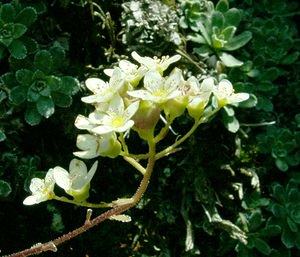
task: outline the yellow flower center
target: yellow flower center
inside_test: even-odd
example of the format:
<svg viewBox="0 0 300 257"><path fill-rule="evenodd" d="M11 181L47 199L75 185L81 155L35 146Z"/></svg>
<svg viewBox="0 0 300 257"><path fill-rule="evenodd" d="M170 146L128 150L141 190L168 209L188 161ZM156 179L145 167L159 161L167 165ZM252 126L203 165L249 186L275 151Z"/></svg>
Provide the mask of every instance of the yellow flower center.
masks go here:
<svg viewBox="0 0 300 257"><path fill-rule="evenodd" d="M124 119L121 117L117 117L113 119L112 124L113 127L119 127L123 125L124 123Z"/></svg>

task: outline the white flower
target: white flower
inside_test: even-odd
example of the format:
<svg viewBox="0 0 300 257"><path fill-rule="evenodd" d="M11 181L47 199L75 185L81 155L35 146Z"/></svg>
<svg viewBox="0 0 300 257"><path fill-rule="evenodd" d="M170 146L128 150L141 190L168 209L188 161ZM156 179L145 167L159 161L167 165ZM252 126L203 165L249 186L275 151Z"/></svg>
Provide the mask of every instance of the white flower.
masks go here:
<svg viewBox="0 0 300 257"><path fill-rule="evenodd" d="M99 134L104 134L109 133L114 131L119 133L124 132L130 129L134 125L134 121L131 119L138 109L139 107L139 100L132 103L125 109L124 103L122 98L118 94L114 96L114 97L110 103L106 112L95 112L90 114L89 119L93 122L95 122L99 125L90 130L94 133Z"/></svg>
<svg viewBox="0 0 300 257"><path fill-rule="evenodd" d="M102 80L98 78L90 78L86 80L86 85L89 90L93 92L93 95L82 97L81 100L86 103L90 103L92 104L99 103L103 103L108 101L112 99L116 92L117 92L121 89L124 84L124 80L122 75L122 71L118 68L115 68L112 73L110 78L109 83L105 82Z"/></svg>
<svg viewBox="0 0 300 257"><path fill-rule="evenodd" d="M139 82L143 77L147 71L147 68L143 66L139 67L129 61L125 60L121 60L119 63L119 66L122 72L123 79L132 86L134 87L138 85ZM104 72L107 75L111 77L113 73L114 69L105 69Z"/></svg>
<svg viewBox="0 0 300 257"><path fill-rule="evenodd" d="M230 81L224 79L220 81L218 85L214 87L213 93L216 98L218 102L219 107L222 107L228 104L233 104L241 102L246 100L249 98L249 94L247 93L236 93L235 95L233 87Z"/></svg>
<svg viewBox="0 0 300 257"><path fill-rule="evenodd" d="M182 77L181 70L175 68L170 75L166 79L162 77L160 73L154 70L147 72L144 78L144 88L146 89L131 91L126 92L131 96L156 103L160 104L164 103L168 100L176 97L181 94L180 89L184 83L184 81Z"/></svg>
<svg viewBox="0 0 300 257"><path fill-rule="evenodd" d="M187 108L189 115L196 119L198 119L202 114L204 110L204 109L208 103L214 87L214 82L213 78L207 78L203 80L201 84L199 82L195 77L192 77L188 79L188 83L190 86L188 103Z"/></svg>
<svg viewBox="0 0 300 257"><path fill-rule="evenodd" d="M45 179L33 178L31 181L30 187L29 188L32 193L32 195L27 197L23 202L24 205L29 205L38 204L38 203L52 199L54 195L54 191L53 193L55 182L53 174L53 169L49 169L45 177Z"/></svg>
<svg viewBox="0 0 300 257"><path fill-rule="evenodd" d="M148 57L142 57L134 51L133 53L132 51L132 57L141 64L148 68L148 70L155 70L161 74L169 67L169 65L173 63L178 61L181 57L180 55L175 55L170 58L168 56L164 56L160 59L156 57L152 58Z"/></svg>
<svg viewBox="0 0 300 257"><path fill-rule="evenodd" d="M115 133L109 133L102 135L98 136L89 134L79 135L77 136L77 140L76 144L79 149L84 150L82 151L74 152L73 154L78 157L81 158L86 159L90 159L94 158L98 156L109 157L114 158L119 155L119 154L121 150L121 146L117 138Z"/></svg>
<svg viewBox="0 0 300 257"><path fill-rule="evenodd" d="M80 201L85 201L88 197L88 193L90 185L90 182L94 175L97 169L98 162L96 161L88 172L85 163L77 159L73 159L70 163L69 168L69 172L61 167L57 166L53 169L53 173L54 179L57 185L63 189L64 189L66 193L74 197L75 200Z"/></svg>

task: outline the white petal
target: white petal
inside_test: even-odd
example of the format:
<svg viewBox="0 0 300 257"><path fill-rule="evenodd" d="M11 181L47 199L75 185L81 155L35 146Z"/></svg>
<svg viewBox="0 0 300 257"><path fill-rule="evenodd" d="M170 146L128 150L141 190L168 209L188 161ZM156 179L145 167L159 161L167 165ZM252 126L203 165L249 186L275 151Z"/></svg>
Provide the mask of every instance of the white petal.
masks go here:
<svg viewBox="0 0 300 257"><path fill-rule="evenodd" d="M133 103L128 106L124 113L124 117L127 121L129 119L135 114L139 107L139 101L137 101Z"/></svg>
<svg viewBox="0 0 300 257"><path fill-rule="evenodd" d="M78 115L75 121L75 125L78 129L82 129L91 130L94 126L95 128L95 125L91 123L91 121L86 117L82 115Z"/></svg>
<svg viewBox="0 0 300 257"><path fill-rule="evenodd" d="M37 178L33 178L31 181L31 183L29 187L30 191L34 194L38 193L42 191L44 191L45 187L45 185L44 180Z"/></svg>
<svg viewBox="0 0 300 257"><path fill-rule="evenodd" d="M124 132L128 130L134 125L134 121L132 120L130 120L126 122L123 126L116 128L115 127L115 131L119 132L120 133Z"/></svg>
<svg viewBox="0 0 300 257"><path fill-rule="evenodd" d="M162 88L163 88L164 83L164 79L163 78L160 74L160 73L155 70L153 70L148 72L147 72L144 78L144 87L151 92L154 92L159 90Z"/></svg>
<svg viewBox="0 0 300 257"><path fill-rule="evenodd" d="M58 166L57 166L53 169L54 174L54 178L57 185L66 191L70 189L71 185L70 176L68 172L64 169Z"/></svg>
<svg viewBox="0 0 300 257"><path fill-rule="evenodd" d="M87 168L84 162L80 160L76 159L72 159L69 166L69 174L70 172L71 179L75 176L83 176L87 175Z"/></svg>
<svg viewBox="0 0 300 257"><path fill-rule="evenodd" d="M96 151L88 150L86 151L81 151L73 152L73 156L74 155L77 157L84 159L92 159L96 157L100 156L100 153L94 152Z"/></svg>
<svg viewBox="0 0 300 257"><path fill-rule="evenodd" d="M110 103L108 108L107 113L114 113L118 115L119 114L123 114L124 110L124 104L123 100L119 94L116 94L111 101L111 103Z"/></svg>
<svg viewBox="0 0 300 257"><path fill-rule="evenodd" d="M88 89L94 93L98 93L97 92L106 90L107 87L108 89L108 84L102 80L98 78L88 78L85 83Z"/></svg>
<svg viewBox="0 0 300 257"><path fill-rule="evenodd" d="M161 65L161 67L162 71L166 70L169 66L171 64L175 62L176 62L181 59L181 56L180 55L176 55L174 56L170 57L172 58L167 58L166 61L164 61Z"/></svg>
<svg viewBox="0 0 300 257"><path fill-rule="evenodd" d="M37 196L28 196L28 197L24 199L23 204L26 205L33 205L38 203L36 197Z"/></svg>
<svg viewBox="0 0 300 257"><path fill-rule="evenodd" d="M98 126L92 129L92 132L100 135L110 133L114 131L114 128L111 126L105 125L102 125Z"/></svg>

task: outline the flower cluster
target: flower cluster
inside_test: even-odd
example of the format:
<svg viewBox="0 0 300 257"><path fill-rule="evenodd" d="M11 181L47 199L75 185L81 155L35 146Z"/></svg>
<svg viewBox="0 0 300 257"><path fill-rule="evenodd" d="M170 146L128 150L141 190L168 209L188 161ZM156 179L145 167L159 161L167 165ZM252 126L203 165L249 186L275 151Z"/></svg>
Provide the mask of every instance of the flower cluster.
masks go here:
<svg viewBox="0 0 300 257"><path fill-rule="evenodd" d="M55 184L64 189L66 193L72 196L76 202L83 202L88 198L89 194L90 182L96 171L98 162L96 161L91 168L88 173L85 163L77 159L73 159L70 163L69 168L69 172L61 167L57 166L48 170L45 179L33 178L29 188L32 194L32 195L27 197L23 202L24 205L31 205L53 199L56 196L54 192Z"/></svg>
<svg viewBox="0 0 300 257"><path fill-rule="evenodd" d="M165 56L160 59L156 57L152 58L148 57L143 57L134 51L132 54L133 59L137 61L139 65L134 64L126 60L121 60L118 67L103 71L110 77L108 83L98 78L89 78L86 82L86 86L93 94L82 98L83 102L91 104L95 107L94 111L86 117L82 115L78 116L75 122L75 126L79 129L86 130L90 133L77 136L77 147L82 150L74 153L77 157L89 159L99 156L104 156L114 158L120 154L122 150L121 142L118 141L118 134L127 134L131 128L135 130L141 135L147 129L151 134L163 111L166 121L170 123L177 117L182 115L186 109L190 116L197 120L202 116L207 105L214 100L214 108L219 109L228 104L234 104L248 99L249 95L245 93L234 93L233 86L229 81L224 79L217 83L215 79L211 77L205 78L200 82L194 77L184 80L181 68L174 68L166 77L164 73L170 65L180 60L180 55L176 55L172 57Z"/></svg>
<svg viewBox="0 0 300 257"><path fill-rule="evenodd" d="M249 95L245 93L235 93L232 85L228 80L224 79L218 82L213 77L206 77L200 81L193 76L185 80L181 69L175 67L168 75L164 74L171 64L180 60L180 54L172 57L165 56L161 58L142 57L133 51L132 56L140 65L133 64L127 60L121 60L118 67L104 71L109 77L108 83L98 78L90 78L86 80L86 86L93 93L88 96L82 97L82 101L94 106L94 110L88 116L78 115L75 121L75 126L79 129L88 131L88 133L78 135L76 144L80 151L74 152L75 156L84 159L90 159L100 156L114 158L126 151L125 137L131 129L135 130L143 140L154 139L154 129L160 118L170 127L174 119L180 116L187 110L188 114L197 122L205 115L210 115L225 106L235 104L248 99ZM30 187L32 194L24 200L24 204L29 205L52 199L56 196L53 191L55 184L64 189L66 193L72 196L75 202L82 202L87 199L91 180L97 168L96 161L88 173L85 163L74 158L70 163L69 172L60 167L50 168L44 180L36 178L32 179Z"/></svg>

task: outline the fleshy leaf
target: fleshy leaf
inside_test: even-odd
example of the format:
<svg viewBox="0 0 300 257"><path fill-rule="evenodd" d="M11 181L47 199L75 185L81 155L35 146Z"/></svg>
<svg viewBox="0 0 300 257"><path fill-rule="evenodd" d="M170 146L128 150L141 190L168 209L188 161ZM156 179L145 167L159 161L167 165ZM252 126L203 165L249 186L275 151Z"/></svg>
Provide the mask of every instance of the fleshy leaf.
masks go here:
<svg viewBox="0 0 300 257"><path fill-rule="evenodd" d="M259 238L256 238L255 241L255 246L258 251L265 255L269 255L271 253L271 249L269 245L263 240Z"/></svg>
<svg viewBox="0 0 300 257"><path fill-rule="evenodd" d="M11 188L10 184L3 180L0 180L0 197L6 197L12 192L12 188Z"/></svg>
<svg viewBox="0 0 300 257"><path fill-rule="evenodd" d="M23 59L25 58L27 54L27 50L25 46L21 40L15 39L8 47L10 53L14 58L19 59Z"/></svg>
<svg viewBox="0 0 300 257"><path fill-rule="evenodd" d="M28 27L34 23L36 21L37 17L37 13L35 9L31 7L26 7L20 11L17 16L15 21L24 25Z"/></svg>
<svg viewBox="0 0 300 257"><path fill-rule="evenodd" d="M220 0L216 5L216 10L217 10L224 13L224 12L228 11L229 8L229 4L227 0Z"/></svg>
<svg viewBox="0 0 300 257"><path fill-rule="evenodd" d="M42 117L38 112L35 104L29 104L25 112L25 118L26 122L32 126L37 125L41 122L41 119Z"/></svg>
<svg viewBox="0 0 300 257"><path fill-rule="evenodd" d="M25 69L21 69L16 72L16 79L20 84L28 86L31 85L33 73L31 70Z"/></svg>
<svg viewBox="0 0 300 257"><path fill-rule="evenodd" d="M50 52L46 50L39 50L34 57L34 64L36 68L41 70L42 71L47 74L48 73L52 70L52 62L53 64L52 56Z"/></svg>
<svg viewBox="0 0 300 257"><path fill-rule="evenodd" d="M13 38L15 39L19 38L26 33L27 29L28 28L24 25L19 23L15 23L14 25L13 32Z"/></svg>
<svg viewBox="0 0 300 257"><path fill-rule="evenodd" d="M224 49L228 51L232 51L240 48L245 45L250 41L252 37L252 33L248 31L245 31L243 32L237 36L236 36L229 42L228 42L224 48Z"/></svg>
<svg viewBox="0 0 300 257"><path fill-rule="evenodd" d="M75 78L70 76L63 76L65 77L61 77L61 87L60 92L64 93L65 94L72 95L76 94L79 90L80 89L80 85L79 81Z"/></svg>
<svg viewBox="0 0 300 257"><path fill-rule="evenodd" d="M48 97L40 97L37 102L37 109L38 113L45 117L45 118L49 118L55 111L54 103L52 99Z"/></svg>
<svg viewBox="0 0 300 257"><path fill-rule="evenodd" d="M13 22L15 18L16 14L16 12L14 6L11 4L4 4L1 6L0 13L0 19L5 23Z"/></svg>
<svg viewBox="0 0 300 257"><path fill-rule="evenodd" d="M55 47L50 48L49 52L50 52L52 56L53 66L53 67L58 68L65 62L65 52L63 48L59 46L55 46Z"/></svg>
<svg viewBox="0 0 300 257"><path fill-rule="evenodd" d="M212 22L212 27L215 27L213 26L220 28L218 29L223 29L224 21L225 23L224 17L222 13L218 11L214 11L216 12L213 12L211 19L212 19L211 24Z"/></svg>
<svg viewBox="0 0 300 257"><path fill-rule="evenodd" d="M71 106L72 102L72 97L68 95L57 92L52 92L52 97L55 104L56 105L60 107L65 108Z"/></svg>
<svg viewBox="0 0 300 257"><path fill-rule="evenodd" d="M9 96L10 99L14 104L19 105L25 102L27 98L27 94L28 88L24 86L16 86L10 91Z"/></svg>
<svg viewBox="0 0 300 257"><path fill-rule="evenodd" d="M225 18L226 24L230 26L234 26L236 27L238 26L240 22L242 17L241 18L241 14L240 10L239 10L235 8L232 8L230 9L224 14Z"/></svg>

